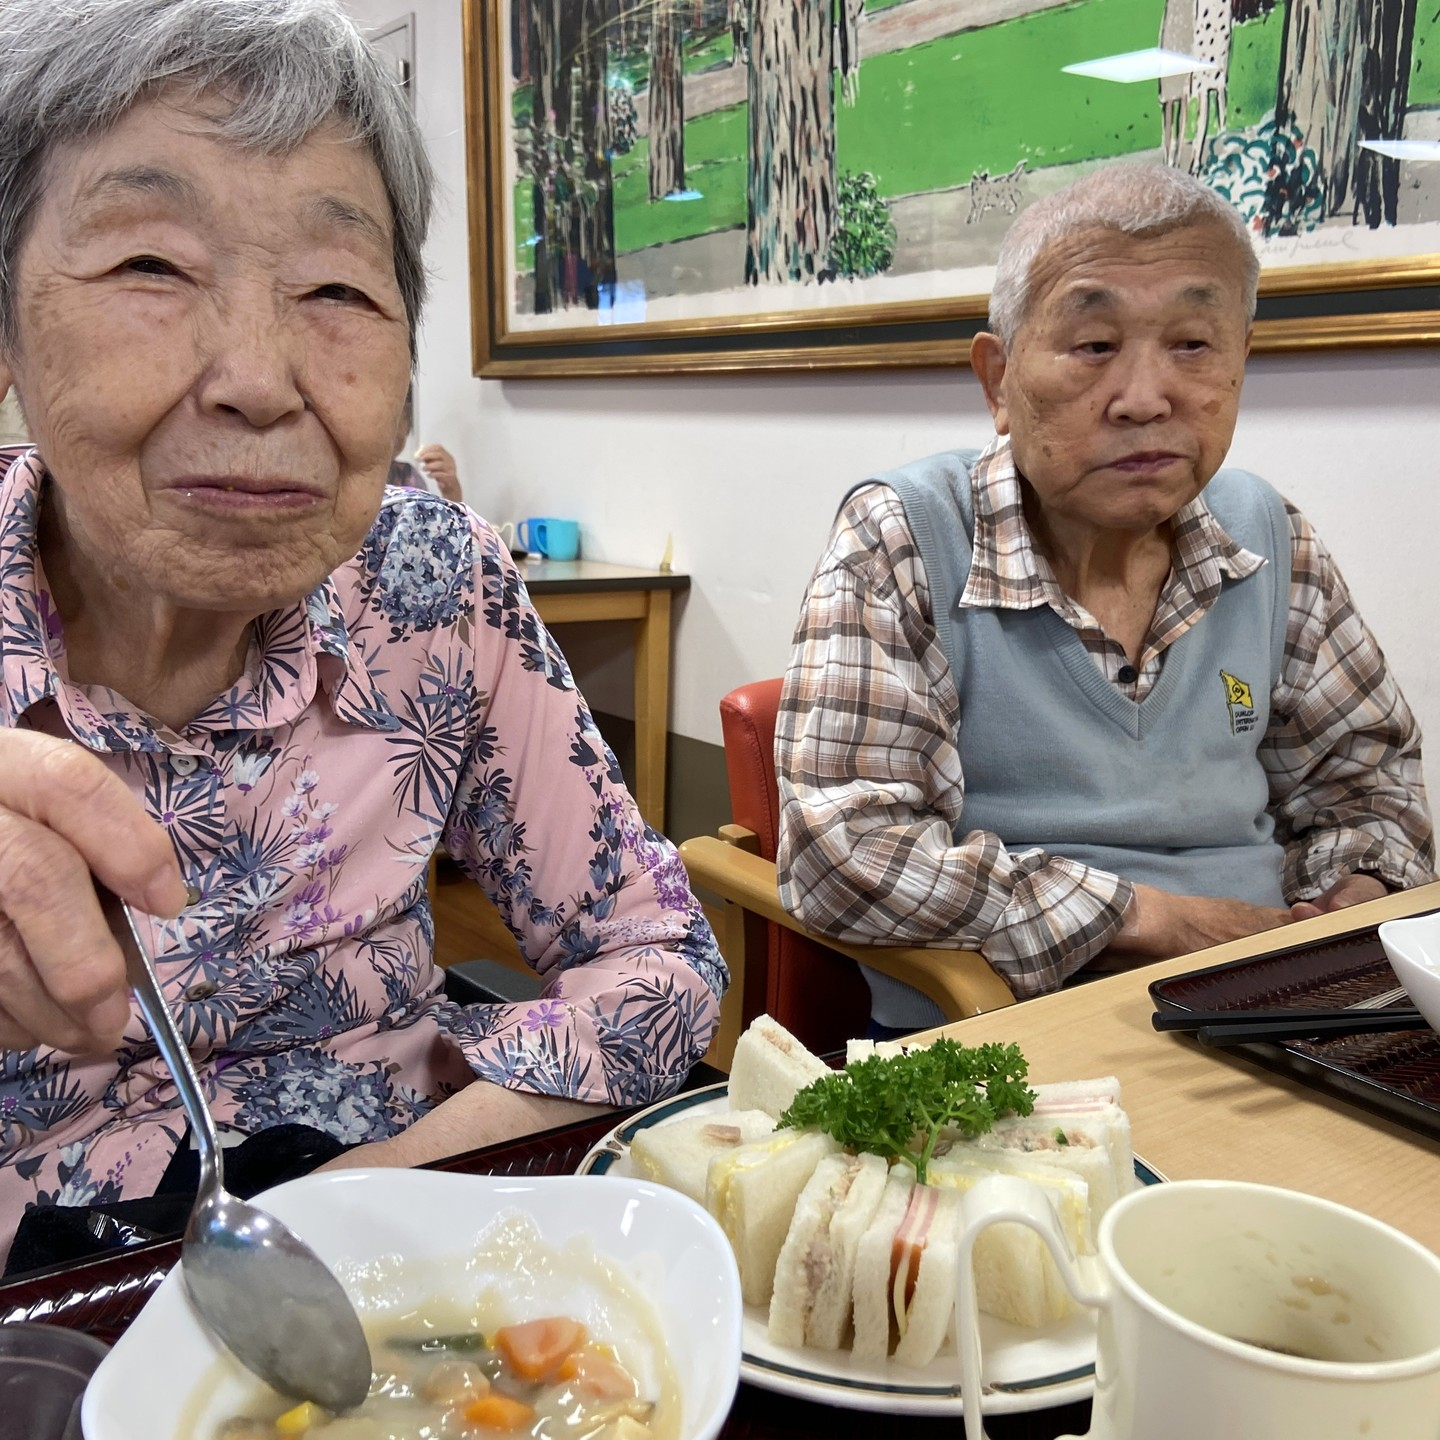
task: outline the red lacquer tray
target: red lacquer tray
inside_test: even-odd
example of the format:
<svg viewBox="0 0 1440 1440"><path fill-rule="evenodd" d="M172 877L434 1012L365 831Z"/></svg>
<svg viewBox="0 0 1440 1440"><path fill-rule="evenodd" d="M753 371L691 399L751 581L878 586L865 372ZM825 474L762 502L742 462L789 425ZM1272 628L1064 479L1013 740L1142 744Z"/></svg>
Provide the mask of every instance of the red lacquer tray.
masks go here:
<svg viewBox="0 0 1440 1440"><path fill-rule="evenodd" d="M1166 1010L1343 1009L1398 986L1373 925L1312 944L1291 947L1254 958L1190 972L1151 983L1149 990L1157 1008ZM1440 1035L1428 1029L1238 1046L1232 1050L1304 1083L1341 1097L1429 1135L1440 1137Z"/></svg>

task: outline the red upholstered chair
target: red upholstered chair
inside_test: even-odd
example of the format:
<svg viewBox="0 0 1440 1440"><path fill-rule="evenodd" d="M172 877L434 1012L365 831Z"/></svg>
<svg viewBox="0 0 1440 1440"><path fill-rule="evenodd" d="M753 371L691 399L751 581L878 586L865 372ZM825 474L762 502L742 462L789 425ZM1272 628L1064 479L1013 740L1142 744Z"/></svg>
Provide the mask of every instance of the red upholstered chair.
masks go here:
<svg viewBox="0 0 1440 1440"><path fill-rule="evenodd" d="M732 990L739 990L740 1016L734 1017L734 1000L727 1006L740 1029L761 1012L772 1015L817 1053L841 1047L846 1039L864 1034L869 1012L869 991L857 967L857 960L915 986L935 1000L949 1020L1015 1003L1007 986L978 952L951 949L848 945L819 938L780 905L775 868L780 813L773 746L782 681L774 679L745 685L725 696L720 707L733 819L717 836L687 840L679 850L694 883L722 895L727 905L720 939L732 972Z"/></svg>

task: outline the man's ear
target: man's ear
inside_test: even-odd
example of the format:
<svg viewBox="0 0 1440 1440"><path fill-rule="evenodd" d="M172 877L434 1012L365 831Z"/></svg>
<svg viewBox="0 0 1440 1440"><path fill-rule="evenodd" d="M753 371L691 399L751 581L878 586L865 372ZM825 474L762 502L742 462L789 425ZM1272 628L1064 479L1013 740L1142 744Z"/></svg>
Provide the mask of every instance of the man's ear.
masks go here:
<svg viewBox="0 0 1440 1440"><path fill-rule="evenodd" d="M1004 343L999 336L983 330L974 336L971 343L970 356L972 368L980 383L990 410L997 434L1003 435L1009 432L1008 409L1003 392L1003 382L1009 362Z"/></svg>

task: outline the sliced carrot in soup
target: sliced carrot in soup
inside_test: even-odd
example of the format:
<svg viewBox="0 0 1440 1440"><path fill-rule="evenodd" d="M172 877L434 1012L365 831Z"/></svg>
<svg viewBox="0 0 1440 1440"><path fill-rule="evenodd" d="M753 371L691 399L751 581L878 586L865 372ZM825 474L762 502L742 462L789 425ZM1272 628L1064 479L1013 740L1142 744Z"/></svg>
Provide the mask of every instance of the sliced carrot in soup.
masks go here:
<svg viewBox="0 0 1440 1440"><path fill-rule="evenodd" d="M494 1343L514 1372L523 1379L541 1381L553 1376L565 1359L584 1344L586 1337L585 1327L577 1321L566 1317L548 1317L502 1328L495 1334Z"/></svg>
<svg viewBox="0 0 1440 1440"><path fill-rule="evenodd" d="M638 1386L633 1376L610 1354L597 1347L587 1347L571 1354L561 1364L557 1373L557 1379L572 1383L576 1392L583 1397L608 1400L634 1398L638 1392Z"/></svg>
<svg viewBox="0 0 1440 1440"><path fill-rule="evenodd" d="M463 1412L465 1420L471 1424L502 1431L515 1431L530 1425L536 1413L533 1408L513 1398L493 1391L465 1405Z"/></svg>

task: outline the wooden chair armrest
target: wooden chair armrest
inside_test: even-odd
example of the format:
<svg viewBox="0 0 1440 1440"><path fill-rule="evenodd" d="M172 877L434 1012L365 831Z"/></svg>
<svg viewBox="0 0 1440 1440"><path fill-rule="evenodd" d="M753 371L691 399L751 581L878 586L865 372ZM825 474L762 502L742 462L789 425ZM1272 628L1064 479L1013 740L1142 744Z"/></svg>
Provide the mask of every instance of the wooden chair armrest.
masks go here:
<svg viewBox="0 0 1440 1440"><path fill-rule="evenodd" d="M700 836L682 843L678 850L692 880L751 912L914 987L934 1000L951 1021L1016 1003L1008 987L978 951L934 947L897 947L848 944L811 931L785 909L779 899L775 864L714 836Z"/></svg>

